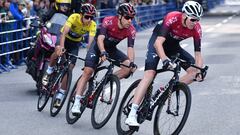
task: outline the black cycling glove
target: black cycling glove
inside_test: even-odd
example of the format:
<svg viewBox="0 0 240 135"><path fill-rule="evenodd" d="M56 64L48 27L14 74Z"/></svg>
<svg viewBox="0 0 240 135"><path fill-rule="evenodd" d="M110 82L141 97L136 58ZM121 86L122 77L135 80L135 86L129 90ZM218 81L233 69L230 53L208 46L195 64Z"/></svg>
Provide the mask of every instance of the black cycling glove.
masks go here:
<svg viewBox="0 0 240 135"><path fill-rule="evenodd" d="M100 57L106 56L104 57L109 57L109 55L106 51L104 51L102 52L101 53Z"/></svg>

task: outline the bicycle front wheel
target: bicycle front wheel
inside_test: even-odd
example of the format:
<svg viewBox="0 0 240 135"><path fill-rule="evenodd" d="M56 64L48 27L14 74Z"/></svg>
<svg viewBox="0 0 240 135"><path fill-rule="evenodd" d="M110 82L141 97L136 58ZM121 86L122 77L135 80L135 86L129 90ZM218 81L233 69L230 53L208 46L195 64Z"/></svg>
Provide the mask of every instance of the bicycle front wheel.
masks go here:
<svg viewBox="0 0 240 135"><path fill-rule="evenodd" d="M171 97L169 101L168 94L169 93L167 93L162 101L160 101L160 105L158 106L154 120L154 135L177 135L180 133L184 126L188 117L190 111L191 103L191 93L189 87L185 84L180 82L176 85L175 85L171 95Z"/></svg>
<svg viewBox="0 0 240 135"><path fill-rule="evenodd" d="M70 87L72 79L72 72L73 71L70 70L66 71L60 80L58 80L58 83L54 86L51 88L55 89L53 88L58 88L58 90L61 88L62 81L65 75L68 75L66 76L67 78L67 89L61 102L60 101L60 106L56 107L54 105L57 99L56 98L56 97L58 93L58 91L57 91L55 92L51 102L50 111L50 115L54 117L59 113L62 107L63 106L69 92Z"/></svg>
<svg viewBox="0 0 240 135"><path fill-rule="evenodd" d="M81 116L82 115L78 115L76 116L72 114L71 109L74 103L75 99L77 85L79 80L80 80L81 76L80 76L74 86L69 97L66 110L66 119L69 125L70 124L74 124Z"/></svg>
<svg viewBox="0 0 240 135"><path fill-rule="evenodd" d="M94 100L93 104L93 108L91 116L91 120L93 128L98 129L102 128L108 121L113 113L115 108L116 107L120 92L120 83L119 78L115 75L110 75L107 79L106 77L107 81L106 84L100 84L100 88L103 88L100 90L101 89L96 90L98 91Z"/></svg>
<svg viewBox="0 0 240 135"><path fill-rule="evenodd" d="M129 113L130 113L132 101L134 96L135 91L137 87L141 80L139 80L141 79L137 80L132 84L131 85L128 89L124 95L119 107L119 109L117 115L117 119L116 123L117 131L119 135L130 135L134 133L136 131L131 129L130 129L128 125L125 124L125 120L127 119Z"/></svg>
<svg viewBox="0 0 240 135"><path fill-rule="evenodd" d="M48 63L46 60L43 67L43 69L40 74L38 82L39 86L38 84L38 93L39 95L38 99L37 106L38 111L40 111L41 112L44 108L46 105L50 97L50 93L48 89L47 90L47 86L43 86L42 81L43 74L45 73L47 69Z"/></svg>

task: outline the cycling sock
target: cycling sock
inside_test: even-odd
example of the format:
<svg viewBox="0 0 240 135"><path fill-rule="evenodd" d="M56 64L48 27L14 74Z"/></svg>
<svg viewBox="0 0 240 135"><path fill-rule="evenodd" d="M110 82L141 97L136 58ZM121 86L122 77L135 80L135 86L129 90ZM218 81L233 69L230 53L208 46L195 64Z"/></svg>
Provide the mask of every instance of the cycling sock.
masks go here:
<svg viewBox="0 0 240 135"><path fill-rule="evenodd" d="M131 112L130 110L129 116L135 116L139 107L139 105L133 103L131 107Z"/></svg>
<svg viewBox="0 0 240 135"><path fill-rule="evenodd" d="M76 95L75 98L75 100L74 105L79 104L80 104L80 100L84 97L80 95Z"/></svg>
<svg viewBox="0 0 240 135"><path fill-rule="evenodd" d="M52 74L53 72L53 67L48 66L47 71L46 69L47 74Z"/></svg>

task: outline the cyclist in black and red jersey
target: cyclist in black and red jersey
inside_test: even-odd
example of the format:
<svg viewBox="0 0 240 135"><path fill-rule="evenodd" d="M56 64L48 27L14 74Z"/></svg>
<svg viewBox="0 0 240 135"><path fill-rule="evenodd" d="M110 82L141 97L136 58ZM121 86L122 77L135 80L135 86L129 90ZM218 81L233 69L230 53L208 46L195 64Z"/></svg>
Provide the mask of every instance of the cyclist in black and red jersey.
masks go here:
<svg viewBox="0 0 240 135"><path fill-rule="evenodd" d="M166 15L161 23L157 24L153 31L153 33L149 41L148 46L148 50L146 55L144 76L136 89L136 90L130 112L127 119L126 119L125 123L130 126L139 126L139 123L137 121L137 115L136 113L149 85L152 81L156 73L157 66L161 58L163 64L163 68L172 68L174 64L170 61L169 57L178 53L180 53L180 58L198 66L201 67L203 66L203 60L201 54L201 42L202 32L201 27L199 21L202 15L203 11L202 6L198 3L194 1L185 2L181 12L175 11L171 12ZM180 65L186 72L186 74L180 78L180 81L188 84L192 83L195 76L199 71L196 69L187 65ZM179 42L190 37L193 37L194 43L195 58L181 47Z"/></svg>
<svg viewBox="0 0 240 135"><path fill-rule="evenodd" d="M102 25L100 31L100 33L97 38L97 42L94 44L92 44L86 56L86 58L84 70L82 76L79 81L77 85L77 91L75 97L75 101L71 111L74 115L80 113L80 107L81 105L80 100L83 98L84 88L85 87L87 82L90 78L96 67L99 61L99 57L103 61L105 61L107 57L109 57L113 59L118 60L124 64L126 65L130 65L132 68L123 67L115 73L120 79L127 77L130 73L135 71L136 67L134 63L135 54L134 51L134 43L136 31L134 27L131 23L136 13L134 8L131 4L127 3L124 3L119 6L118 11L118 16L113 16L105 17L103 20ZM119 43L121 41L127 37L128 43L127 55L125 54L116 47Z"/></svg>

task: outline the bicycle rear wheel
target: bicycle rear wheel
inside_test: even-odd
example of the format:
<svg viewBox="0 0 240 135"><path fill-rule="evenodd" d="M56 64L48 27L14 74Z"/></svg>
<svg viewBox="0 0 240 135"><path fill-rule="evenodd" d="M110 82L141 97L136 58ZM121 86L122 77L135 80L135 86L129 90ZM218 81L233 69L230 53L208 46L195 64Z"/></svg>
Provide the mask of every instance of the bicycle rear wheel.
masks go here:
<svg viewBox="0 0 240 135"><path fill-rule="evenodd" d="M136 131L131 129L130 129L128 125L125 124L125 120L127 119L129 113L130 113L132 101L134 96L135 91L137 87L141 80L139 80L141 79L137 80L132 84L131 85L128 89L124 95L119 107L118 113L117 114L117 118L116 125L117 131L119 135L130 135L134 133Z"/></svg>
<svg viewBox="0 0 240 135"><path fill-rule="evenodd" d="M167 93L162 101L161 101L159 106L158 106L154 120L154 135L177 135L180 133L184 126L188 117L190 111L191 103L191 93L189 88L186 84L182 83L179 82L175 87L174 85L174 90L172 91L169 111L168 109L169 101L167 97L168 93Z"/></svg>
<svg viewBox="0 0 240 135"><path fill-rule="evenodd" d="M98 129L102 128L109 120L113 113L115 108L116 107L120 92L120 83L119 78L115 75L110 75L107 79L106 77L107 80L106 84L100 84L100 88L103 88L100 90L101 89L96 90L98 91L95 98L94 97L93 107L91 115L91 120L93 128Z"/></svg>
<svg viewBox="0 0 240 135"><path fill-rule="evenodd" d="M66 71L62 77L62 78L59 78L58 82L59 83L55 84L59 86L53 86L52 88L56 87L60 88L54 93L54 95L51 102L50 111L50 115L54 117L59 113L62 107L63 106L69 92L70 87L72 79L72 71L68 70L69 71ZM56 108L54 105L56 101L56 96L58 92L58 90L62 87L59 85L63 83L61 83L63 78L65 75L67 75L67 88L64 96L61 102L60 101L60 106Z"/></svg>

